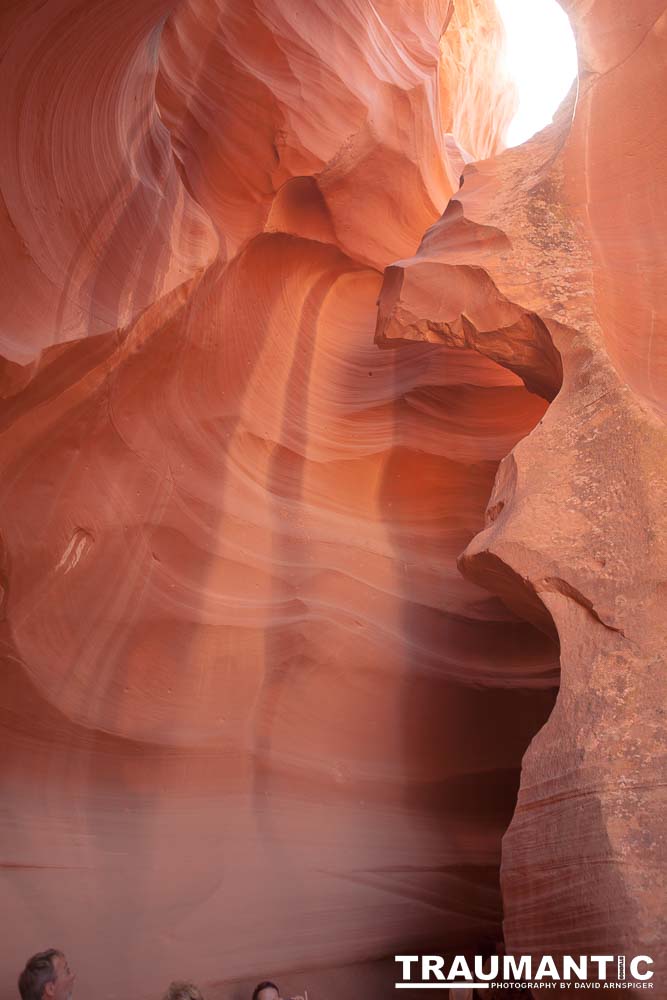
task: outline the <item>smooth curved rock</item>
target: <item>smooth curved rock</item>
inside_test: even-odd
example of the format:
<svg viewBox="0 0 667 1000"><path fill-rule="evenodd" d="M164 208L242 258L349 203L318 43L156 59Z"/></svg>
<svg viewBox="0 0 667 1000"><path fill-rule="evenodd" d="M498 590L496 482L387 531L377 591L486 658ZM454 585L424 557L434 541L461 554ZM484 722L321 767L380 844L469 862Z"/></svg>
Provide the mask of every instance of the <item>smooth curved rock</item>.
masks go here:
<svg viewBox="0 0 667 1000"><path fill-rule="evenodd" d="M500 29L491 3L381 3L188 2L169 12L158 4L64 7L48 0L9 26L17 72L6 113L21 116L20 177L6 191L26 236L26 255L14 255L7 295L24 288L17 338L5 352L0 444L4 598L2 732L5 779L6 906L14 913L0 964L2 983L14 980L19 957L54 942L66 949L79 975L77 991L156 996L172 978L193 977L210 995L245 995L250 977L293 977L305 967L313 997L336 981L340 996L385 995L379 964L403 942L450 941L453 947L485 946L501 935L500 842L514 807L522 752L553 706L559 664L554 643L459 574L455 558L478 530L499 461L541 418L546 406L512 374L472 350L419 345L383 352L372 342L384 266L413 250L456 190L465 160L496 152L513 100L497 66ZM39 151L53 145L53 169L37 197ZM35 53L32 24L50 35L53 47L43 66ZM35 250L37 209L44 203L49 237ZM43 97L27 81L29 72L50 83ZM2 166L15 173L14 146ZM354 964L354 977L330 972Z"/></svg>
<svg viewBox="0 0 667 1000"><path fill-rule="evenodd" d="M101 1L51 0L10 5L2 15L1 28L5 41L0 76L3 97L0 119L3 142L0 170L1 193L0 244L3 266L3 319L0 344L2 357L21 366L39 362L40 352L51 346L115 331L132 323L147 306L203 269L217 254L217 240L209 219L183 187L176 170L169 136L155 107L154 90L162 25L172 6L165 0L152 0L139 4L125 0L112 6Z"/></svg>
<svg viewBox="0 0 667 1000"><path fill-rule="evenodd" d="M193 977L209 996L246 996L249 979L269 974L321 995L384 997L388 957L398 948L491 950L501 938L501 838L506 946L517 951L658 948L656 785L663 570L656 457L662 448L657 326L662 309L661 232L654 194L663 180L656 86L662 21L648 0L629 11L614 0L576 5L583 71L578 104L524 148L497 155L514 99L498 65L500 28L491 2L224 0L106 4L48 0L4 12L7 147L0 153L5 271L0 381L0 555L6 908L12 915L0 968L3 984L14 981L20 957L53 943L66 949L79 972L78 991L156 996L172 978ZM654 123L640 169L630 154L642 147L637 101ZM559 672L556 632L562 649L563 685L552 714Z"/></svg>
<svg viewBox="0 0 667 1000"><path fill-rule="evenodd" d="M488 506L486 528L469 544L458 563L467 578L497 593L514 611L560 641L562 680L556 708L524 757L518 807L503 843L504 945L516 954L652 954L657 984L664 975L663 844L664 680L660 672L665 646L665 430L656 409L665 405L661 352L665 342L654 334L665 305L662 215L654 207L651 193L665 186L665 169L653 95L664 85L664 17L649 3L633 6L633 44L624 33L620 4L569 5L579 35L583 68L578 94L569 96L553 125L522 147L465 168L461 190L426 236L416 255L388 269L380 302L378 333L380 341L420 339L472 347L521 375L528 387L554 401L535 430L502 462Z"/></svg>

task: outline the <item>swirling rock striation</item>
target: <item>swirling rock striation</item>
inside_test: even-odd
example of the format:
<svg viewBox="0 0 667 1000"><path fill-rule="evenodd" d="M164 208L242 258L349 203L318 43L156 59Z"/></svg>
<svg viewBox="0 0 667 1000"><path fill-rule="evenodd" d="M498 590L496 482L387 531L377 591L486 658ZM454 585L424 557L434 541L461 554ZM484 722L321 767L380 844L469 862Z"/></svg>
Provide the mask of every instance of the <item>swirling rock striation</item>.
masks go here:
<svg viewBox="0 0 667 1000"><path fill-rule="evenodd" d="M153 996L173 977L193 976L211 996L244 996L245 978L280 974L323 994L385 996L384 960L399 948L489 949L501 936L500 847L515 806L522 756L552 710L559 669L554 622L567 675L554 712L529 752L503 862L507 941L522 947L572 943L576 893L588 894L580 935L611 897L605 875L583 884L576 849L611 844L603 868L622 889L599 935L615 945L630 903L651 912L645 867L625 876L614 852L635 849L629 825L609 804L650 743L637 713L656 691L631 672L656 646L657 553L635 527L655 528L647 496L621 468L653 469L657 373L646 374L656 337L624 346L623 325L604 326L605 235L585 236L593 201L577 201L582 154L594 165L595 124L581 96L575 113L522 149L497 156L513 99L498 63L501 32L491 0L320 2L189 0L180 4L50 1L12 7L3 14L6 148L1 155L5 305L0 368L2 716L6 904L14 914L0 966L3 989L16 977L16 957L55 941L77 961L80 989ZM591 59L590 97L652 40L632 22ZM557 836L574 800L582 842ZM659 284L642 270L625 291L642 298ZM556 897L555 864L570 865L572 893ZM640 802L652 837L652 790ZM636 179L638 226L648 212ZM613 698L623 725L607 725ZM613 689L605 682L610 662L619 669ZM582 743L592 718L599 742Z"/></svg>
<svg viewBox="0 0 667 1000"><path fill-rule="evenodd" d="M498 462L541 418L545 405L517 377L472 350L413 347L384 353L372 343L383 267L413 251L456 189L465 160L495 153L513 102L498 66L500 30L492 3L280 2L80 5L53 1L13 10L9 22L7 125L15 139L3 160L10 312L2 373L3 721L7 903L14 913L1 982L14 980L16 957L56 940L79 970L79 989L155 996L172 977L193 976L212 995L236 995L231 981L310 970L305 986L352 997L362 981L379 997L387 988L377 962L404 946L440 939L462 948L500 937L499 844L514 807L521 754L552 706L559 665L554 644L457 572L456 557L479 528ZM331 972L355 963L354 978Z"/></svg>
<svg viewBox="0 0 667 1000"><path fill-rule="evenodd" d="M620 4L571 4L568 8L578 35L581 69L579 88L565 103L553 125L524 146L465 169L462 187L414 255L386 271L376 336L382 342L419 339L471 347L521 375L527 386L553 401L540 423L502 462L487 509L485 528L467 547L459 562L465 576L499 594L519 615L560 640L562 680L555 709L524 757L518 806L503 844L502 878L507 949L531 954L650 954L657 984L665 973L663 797L661 787L664 765L665 529L664 339L655 335L664 308L664 230L650 194L665 184L664 131L650 97L664 86L664 14L648 3L634 6L631 19Z"/></svg>

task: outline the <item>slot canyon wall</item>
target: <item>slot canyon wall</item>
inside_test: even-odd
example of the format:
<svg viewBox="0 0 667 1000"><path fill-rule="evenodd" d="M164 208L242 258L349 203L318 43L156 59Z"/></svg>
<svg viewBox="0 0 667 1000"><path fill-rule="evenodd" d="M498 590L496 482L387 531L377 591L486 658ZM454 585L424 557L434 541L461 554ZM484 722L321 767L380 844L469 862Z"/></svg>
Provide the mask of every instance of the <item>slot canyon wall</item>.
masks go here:
<svg viewBox="0 0 667 1000"><path fill-rule="evenodd" d="M501 151L515 99L501 68L502 33L492 0L180 0L27 0L0 12L3 147L0 156L3 321L0 325L0 487L2 874L7 922L0 962L0 998L9 1000L25 957L52 944L65 949L78 977L76 995L158 997L172 978L193 978L211 1000L246 997L248 983L269 976L316 999L387 996L396 951L512 951L652 954L665 982L661 778L664 768L664 465L667 120L667 12L656 0L567 0L579 48L580 83L549 128L516 150Z"/></svg>

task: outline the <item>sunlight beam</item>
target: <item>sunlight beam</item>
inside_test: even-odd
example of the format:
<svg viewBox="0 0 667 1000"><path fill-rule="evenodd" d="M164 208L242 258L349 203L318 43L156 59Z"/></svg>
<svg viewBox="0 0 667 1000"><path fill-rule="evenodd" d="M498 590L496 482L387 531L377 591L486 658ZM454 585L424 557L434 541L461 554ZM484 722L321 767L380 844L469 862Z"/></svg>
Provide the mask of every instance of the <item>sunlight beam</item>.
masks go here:
<svg viewBox="0 0 667 1000"><path fill-rule="evenodd" d="M507 32L506 61L508 74L515 82L519 97L519 108L506 134L506 144L511 147L522 143L551 122L553 115L564 98L577 74L577 57L574 36L567 16L557 0L495 0Z"/></svg>

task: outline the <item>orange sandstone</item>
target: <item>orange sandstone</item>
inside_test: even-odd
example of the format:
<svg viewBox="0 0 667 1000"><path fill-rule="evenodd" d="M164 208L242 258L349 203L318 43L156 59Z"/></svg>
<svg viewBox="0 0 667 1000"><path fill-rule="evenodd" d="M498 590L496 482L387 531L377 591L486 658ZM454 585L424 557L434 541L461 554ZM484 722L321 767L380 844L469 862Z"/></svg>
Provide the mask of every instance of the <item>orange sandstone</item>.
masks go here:
<svg viewBox="0 0 667 1000"><path fill-rule="evenodd" d="M14 981L19 957L54 941L77 961L79 989L148 997L173 979L192 975L210 997L243 995L229 984L269 971L341 997L385 995L396 948L489 949L500 937L515 950L645 947L658 932L652 862L658 833L653 770L657 745L661 562L657 473L660 433L661 226L654 202L663 171L657 87L662 20L652 4L573 4L583 70L579 93L553 127L519 150L499 152L514 98L498 66L501 33L492 0L354 0L133 2L50 0L13 6L2 14L5 146L0 154L5 317L1 346L2 724L6 906L12 915L0 968L3 984ZM559 668L556 636L561 642L563 683L552 715Z"/></svg>

